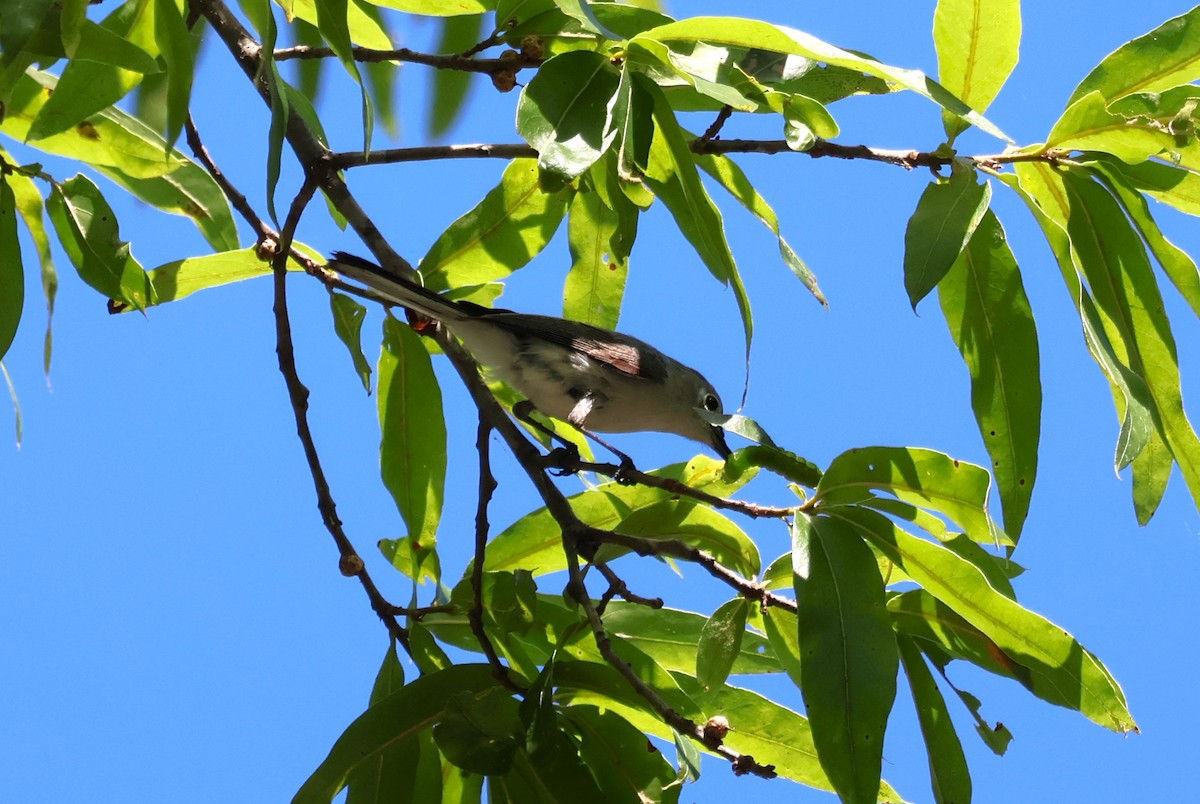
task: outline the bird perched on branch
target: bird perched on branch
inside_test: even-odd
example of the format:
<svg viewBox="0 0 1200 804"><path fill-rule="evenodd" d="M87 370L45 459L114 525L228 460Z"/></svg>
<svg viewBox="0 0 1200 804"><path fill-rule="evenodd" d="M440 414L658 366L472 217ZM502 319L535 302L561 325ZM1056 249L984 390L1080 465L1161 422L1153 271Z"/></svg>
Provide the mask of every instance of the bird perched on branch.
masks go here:
<svg viewBox="0 0 1200 804"><path fill-rule="evenodd" d="M722 458L730 454L722 429L709 421L724 410L719 395L702 375L637 338L571 320L483 307L472 303L451 301L370 261L342 252L334 252L327 267L365 285L390 302L441 322L462 343L476 361L525 397L541 413L568 422L588 434L652 431L677 434L709 446Z"/></svg>

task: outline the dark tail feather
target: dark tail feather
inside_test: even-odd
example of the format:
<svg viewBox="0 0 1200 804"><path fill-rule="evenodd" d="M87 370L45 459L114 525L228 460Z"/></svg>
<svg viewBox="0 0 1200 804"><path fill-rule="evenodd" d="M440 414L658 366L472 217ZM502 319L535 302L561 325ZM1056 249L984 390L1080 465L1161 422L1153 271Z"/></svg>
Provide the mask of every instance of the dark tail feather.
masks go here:
<svg viewBox="0 0 1200 804"><path fill-rule="evenodd" d="M412 281L391 272L373 262L345 252L336 251L331 254L327 267L370 288L394 303L439 320L459 318L463 315L454 302L448 300Z"/></svg>

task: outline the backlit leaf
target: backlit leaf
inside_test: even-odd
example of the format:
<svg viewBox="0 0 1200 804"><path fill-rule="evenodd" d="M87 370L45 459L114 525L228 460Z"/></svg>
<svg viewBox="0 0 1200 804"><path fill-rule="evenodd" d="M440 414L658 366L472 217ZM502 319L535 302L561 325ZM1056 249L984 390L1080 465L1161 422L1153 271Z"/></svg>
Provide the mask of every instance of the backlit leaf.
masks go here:
<svg viewBox="0 0 1200 804"><path fill-rule="evenodd" d="M990 105L1017 63L1021 31L1020 0L939 0L934 15L934 40L938 57L938 76L941 84L973 109L982 112Z"/></svg>
<svg viewBox="0 0 1200 804"><path fill-rule="evenodd" d="M395 501L413 540L423 545L432 546L440 519L444 492L446 465L446 432L440 391L428 354L417 335L406 325L389 315L384 321L384 339L377 373L378 407L381 430L380 458L383 481Z"/></svg>
<svg viewBox="0 0 1200 804"><path fill-rule="evenodd" d="M793 582L797 603L801 690L821 764L843 802L873 802L879 791L884 733L895 696L898 656L895 637L886 608L883 584L872 552L854 532L838 521L797 513L792 527Z"/></svg>
<svg viewBox="0 0 1200 804"><path fill-rule="evenodd" d="M482 691L496 687L499 683L493 676L489 664L460 664L424 675L373 705L355 720L337 740L326 758L302 786L293 799L294 804L328 804L346 784L355 771L365 766L383 751L431 727L441 719L443 709L450 697L465 691Z"/></svg>
<svg viewBox="0 0 1200 804"><path fill-rule="evenodd" d="M904 283L912 309L939 283L962 253L987 209L991 198L990 183L979 183L973 170L954 171L949 181L936 181L927 185L907 226L905 236Z"/></svg>
<svg viewBox="0 0 1200 804"><path fill-rule="evenodd" d="M95 184L81 174L55 187L49 199L47 207L60 242L83 280L106 297L141 310L155 302L153 290L145 271L131 254L129 244L120 240L118 222L115 215Z"/></svg>
<svg viewBox="0 0 1200 804"><path fill-rule="evenodd" d="M596 162L612 144L617 134L613 121L613 107L619 81L619 73L602 54L586 51L574 51L559 55L545 62L522 92L517 111L517 131L539 154L539 165L544 169L567 180L574 179Z"/></svg>
<svg viewBox="0 0 1200 804"><path fill-rule="evenodd" d="M921 653L911 638L900 636L898 640L900 654L916 708L927 751L934 800L940 804L956 804L971 801L972 784L967 762L944 699Z"/></svg>
<svg viewBox="0 0 1200 804"><path fill-rule="evenodd" d="M345 294L330 292L330 300L335 332L350 353L355 370L361 381L365 391L369 394L371 389L370 380L371 368L362 351L361 338L362 325L366 315L366 307Z"/></svg>
<svg viewBox="0 0 1200 804"><path fill-rule="evenodd" d="M15 336L23 310L24 298L24 274L18 237L17 222L18 213L14 194L6 178L0 174L0 360L6 354Z"/></svg>
<svg viewBox="0 0 1200 804"><path fill-rule="evenodd" d="M1108 102L1136 92L1157 92L1194 81L1200 77L1200 8L1195 8L1185 14L1172 18L1153 30L1126 43L1107 56L1083 80L1073 92L1068 102L1073 103L1095 90Z"/></svg>
<svg viewBox="0 0 1200 804"><path fill-rule="evenodd" d="M970 372L973 410L988 453L1003 507L1005 532L1014 540L1018 539L1027 513L1036 474L1041 415L1041 392L1037 335L1032 312L1022 284L1020 273L1000 222L989 209L962 254L938 286L939 301L952 336Z"/></svg>
<svg viewBox="0 0 1200 804"><path fill-rule="evenodd" d="M1130 714L1122 690L1106 668L1066 631L993 589L978 568L941 545L912 536L880 514L858 507L841 507L826 513L849 524L878 550L896 562L916 583L990 638L1008 656L1032 672L1040 697L1077 711L1102 726L1124 734L1137 728Z"/></svg>
<svg viewBox="0 0 1200 804"><path fill-rule="evenodd" d="M505 276L525 265L542 250L553 236L563 217L571 190L564 189L548 192L542 189L536 161L529 159L512 160L505 170L499 185L491 190L479 204L457 220L436 240L419 264L428 288L437 291L467 285L480 285Z"/></svg>
<svg viewBox="0 0 1200 804"><path fill-rule="evenodd" d="M741 649L741 644L746 628L746 621L749 609L749 601L743 597L737 597L721 605L708 620L701 631L696 650L695 674L698 680L707 690L724 684Z"/></svg>

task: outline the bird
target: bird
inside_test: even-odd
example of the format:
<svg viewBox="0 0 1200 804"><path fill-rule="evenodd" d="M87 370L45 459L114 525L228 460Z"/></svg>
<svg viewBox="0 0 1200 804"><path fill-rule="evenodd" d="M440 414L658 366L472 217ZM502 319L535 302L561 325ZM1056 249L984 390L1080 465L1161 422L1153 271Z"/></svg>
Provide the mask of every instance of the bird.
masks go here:
<svg viewBox="0 0 1200 804"><path fill-rule="evenodd" d="M707 446L723 459L731 454L722 429L711 421L720 421L724 406L715 388L701 374L637 338L580 322L546 315L526 314L447 298L363 258L335 250L326 267L371 289L385 300L442 323L488 373L508 384L542 414L567 422L606 446L594 433L664 432L679 435ZM608 447L626 462L623 452Z"/></svg>

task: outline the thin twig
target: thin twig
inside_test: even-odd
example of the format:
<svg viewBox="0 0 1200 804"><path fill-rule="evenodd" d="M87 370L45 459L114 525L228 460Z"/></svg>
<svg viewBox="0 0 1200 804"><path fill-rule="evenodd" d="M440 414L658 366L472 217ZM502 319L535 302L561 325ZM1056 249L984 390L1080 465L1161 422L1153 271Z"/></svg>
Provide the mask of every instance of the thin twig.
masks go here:
<svg viewBox="0 0 1200 804"><path fill-rule="evenodd" d="M302 115L292 114L287 117L285 137L305 171L305 175L313 177L325 195L372 252L379 263L388 269L407 276L416 275L413 266L390 246L380 231L350 192L339 172L329 161L330 151L309 127ZM262 69L262 44L255 40L222 0L189 0L192 8L204 16L268 106L278 90L274 85L273 71Z"/></svg>
<svg viewBox="0 0 1200 804"><path fill-rule="evenodd" d="M1068 153L1058 150L1029 153L1017 152L956 157L936 152L880 149L864 145L842 144L826 140L818 140L804 152L794 152L784 140L710 139L697 138L689 144L693 153L704 154L754 153L759 154L801 153L811 158L830 158L866 160L912 169L919 167L937 168L948 166L958 159L983 167L997 168L1002 165L1023 162L1061 163ZM480 143L386 149L364 154L360 152L337 152L329 155L330 164L337 170L368 165L387 164L448 159L537 158L538 152L527 144L511 143Z"/></svg>
<svg viewBox="0 0 1200 804"><path fill-rule="evenodd" d="M722 128L732 115L734 109L726 103L719 111L717 116L714 121L705 131L700 137L700 141L710 141L716 138Z"/></svg>
<svg viewBox="0 0 1200 804"><path fill-rule="evenodd" d="M554 468L570 471L587 471L617 479L624 484L639 484L660 489L675 495L690 497L715 508L736 511L752 518L787 518L794 514L795 508L771 506L716 496L689 486L676 479L662 477L640 471L634 467L607 463L597 463L584 461L577 456L560 452L553 456Z"/></svg>
<svg viewBox="0 0 1200 804"><path fill-rule="evenodd" d="M520 689L513 681L506 666L502 664L485 630L483 619L483 575L489 526L487 513L489 503L498 485L490 468L490 435L492 429L481 414L479 421L476 445L479 458L479 484L475 528L474 562L472 566L471 584L475 600L467 613L471 628L492 669L493 675L498 681L515 690Z"/></svg>
<svg viewBox="0 0 1200 804"><path fill-rule="evenodd" d="M602 615L609 601L616 597L620 597L628 602L654 609L660 609L665 605L663 599L659 597L650 598L639 595L631 591L625 581L604 561L596 561L592 564L604 577L608 582L608 586L596 608Z"/></svg>
<svg viewBox="0 0 1200 804"><path fill-rule="evenodd" d="M654 710L662 720L676 731L692 739L728 760L739 775L748 773L768 779L777 776L773 765L760 765L749 755L734 751L723 744L724 732L728 730L728 723L720 730L701 725L677 712L659 692L640 678L630 664L617 655L604 626L599 612L588 594L579 562L579 556L572 545L569 533L564 533L564 548L567 554L569 578L568 592L579 603L592 630L594 640L601 655Z"/></svg>
<svg viewBox="0 0 1200 804"><path fill-rule="evenodd" d="M391 605L384 598L368 574L363 561L344 532L307 418L309 392L300 379L296 365L286 294L286 255L303 212L317 190L317 183L311 177L306 180L293 200L280 237L280 248L273 261L274 277L274 314L276 325L276 349L280 371L284 378L296 425L313 481L323 523L333 538L340 554L339 566L343 574L357 577L366 592L373 609L384 623L391 637L409 651L408 632L396 619Z"/></svg>
<svg viewBox="0 0 1200 804"><path fill-rule="evenodd" d="M381 50L355 46L350 50L355 61L369 63L396 61L419 64L439 69L488 74L518 70L542 64L542 60L514 52L511 57L488 59L472 58L469 50L466 54L428 54L404 48ZM301 45L273 50L275 61L324 59L334 56L333 50L329 47Z"/></svg>
<svg viewBox="0 0 1200 804"><path fill-rule="evenodd" d="M711 554L675 539L664 539L640 537L584 526L579 535L579 548L589 552L602 543L623 547L641 556L652 555L673 557L699 565L713 577L729 586L743 596L766 606L776 606L795 613L797 609L795 601L772 593L763 584L745 577L721 563Z"/></svg>

